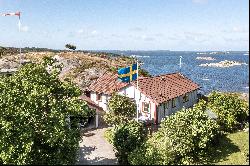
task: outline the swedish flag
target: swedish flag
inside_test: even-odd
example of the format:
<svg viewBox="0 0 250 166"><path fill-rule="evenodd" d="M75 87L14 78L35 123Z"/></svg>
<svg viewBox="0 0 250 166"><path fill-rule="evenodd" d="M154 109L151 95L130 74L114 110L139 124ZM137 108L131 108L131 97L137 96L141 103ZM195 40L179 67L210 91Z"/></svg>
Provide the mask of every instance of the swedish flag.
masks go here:
<svg viewBox="0 0 250 166"><path fill-rule="evenodd" d="M128 67L119 69L118 72L119 77L117 78L123 82L129 82L137 79L137 64L133 64L133 65Z"/></svg>

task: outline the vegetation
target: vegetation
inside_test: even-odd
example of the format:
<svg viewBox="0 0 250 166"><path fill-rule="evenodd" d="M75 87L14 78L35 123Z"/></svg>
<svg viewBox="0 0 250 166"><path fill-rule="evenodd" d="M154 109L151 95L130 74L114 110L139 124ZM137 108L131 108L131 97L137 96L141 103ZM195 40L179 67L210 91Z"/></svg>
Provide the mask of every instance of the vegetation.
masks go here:
<svg viewBox="0 0 250 166"><path fill-rule="evenodd" d="M233 131L240 128L242 124L246 122L248 119L249 113L248 115L249 107L249 106L247 102L242 99L240 99L238 95L234 94L227 94L215 92L212 92L209 96L209 103L208 107L214 112L217 114L218 118L218 122L221 127L223 131Z"/></svg>
<svg viewBox="0 0 250 166"><path fill-rule="evenodd" d="M87 118L93 114L92 110L89 109L84 101L79 100L78 97L81 93L79 89L70 83L62 82L58 79L58 70L53 69L48 72L46 68L48 64L52 65L53 61L47 58L46 63L40 64L28 64L24 66L16 73L9 77L1 78L0 83L0 157L0 164L71 164L75 164L80 137L79 126L78 128L79 119L83 117ZM69 116L75 117L74 120L69 121Z"/></svg>
<svg viewBox="0 0 250 166"><path fill-rule="evenodd" d="M235 133L230 133L226 135L223 135L218 141L210 150L207 156L209 161L205 164L225 165L249 165L249 132L240 131Z"/></svg>
<svg viewBox="0 0 250 166"><path fill-rule="evenodd" d="M131 101L131 99L125 96L120 95L115 93L116 94L113 94L108 103L109 112L104 115L104 121L110 125L117 125L128 122L130 120L135 117L136 113L136 106L135 102Z"/></svg>
<svg viewBox="0 0 250 166"><path fill-rule="evenodd" d="M143 142L146 137L146 131L142 124L133 120L131 120L125 124L125 123L118 125L114 130L112 143L116 151L116 157L118 158L118 162L121 164L123 164L127 165L128 163L128 156L133 150L142 145Z"/></svg>
<svg viewBox="0 0 250 166"><path fill-rule="evenodd" d="M192 109L184 109L178 112L173 115L168 117L161 123L161 127L152 138L149 139L143 146L138 149L129 157L130 163L135 164L147 164L147 162L152 161L156 162L158 164L187 164L202 163L201 159L203 159L208 149L209 145L211 145L219 133L219 127L214 120L209 119L203 108L205 108L205 104L202 100L202 102L198 104Z"/></svg>
<svg viewBox="0 0 250 166"><path fill-rule="evenodd" d="M75 50L76 48L76 46L71 44L66 44L65 47L71 50Z"/></svg>

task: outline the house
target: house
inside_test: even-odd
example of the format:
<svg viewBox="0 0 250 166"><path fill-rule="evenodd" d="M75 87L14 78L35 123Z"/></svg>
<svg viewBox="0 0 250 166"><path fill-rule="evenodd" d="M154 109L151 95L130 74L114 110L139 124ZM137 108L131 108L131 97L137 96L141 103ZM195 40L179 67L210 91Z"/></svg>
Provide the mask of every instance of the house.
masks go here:
<svg viewBox="0 0 250 166"><path fill-rule="evenodd" d="M102 117L104 114L105 113L101 107L94 103L96 102L93 101L88 97L84 95L81 95L79 98L87 103L88 107L95 110L96 114L95 113L95 117L90 117L88 120L88 122L87 127L90 128L99 128L97 127L101 124L102 126L102 123L105 123L101 120L103 120Z"/></svg>
<svg viewBox="0 0 250 166"><path fill-rule="evenodd" d="M130 83L125 83L118 81L118 74L106 73L98 78L95 82L91 84L89 88L90 94L90 99L100 106L106 112L109 110L107 105L112 93L116 92L119 94L124 95L134 100L138 106L139 118L146 120L154 120L155 123L160 123L162 119L176 112L184 107L186 108L191 107L197 102L197 92L200 88L198 84L195 83L180 73L174 73L162 75L151 77L144 77L138 78L138 90L137 87L137 82L136 80Z"/></svg>

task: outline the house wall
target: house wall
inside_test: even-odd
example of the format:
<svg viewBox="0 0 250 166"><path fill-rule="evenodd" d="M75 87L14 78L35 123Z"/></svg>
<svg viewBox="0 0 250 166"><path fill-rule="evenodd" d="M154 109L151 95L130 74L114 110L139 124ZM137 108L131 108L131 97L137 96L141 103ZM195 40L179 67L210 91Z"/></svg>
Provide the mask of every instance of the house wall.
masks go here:
<svg viewBox="0 0 250 166"><path fill-rule="evenodd" d="M135 99L137 105L139 110L139 116L142 115L149 118L151 121L151 119L155 119L156 105L156 104L143 94L132 85L130 85L126 87L119 90L118 93L118 94L126 96L132 99ZM150 113L144 113L142 110L142 103L145 102L150 104Z"/></svg>
<svg viewBox="0 0 250 166"><path fill-rule="evenodd" d="M108 110L108 105L107 107L108 101L110 97L109 95L105 94L102 93L101 96L101 100L99 101L96 100L97 93L95 92L91 92L90 95L91 100L95 102L98 106L102 107L105 112L109 111Z"/></svg>
<svg viewBox="0 0 250 166"><path fill-rule="evenodd" d="M184 107L187 108L192 107L196 102L197 104L197 90L196 90L189 93L188 92L188 96L189 100L187 102L183 102L183 96L185 95L175 98L176 102L176 107L173 108L172 105L172 101L170 100L164 103L162 103L157 107L158 115L158 123L160 123L163 118L170 115L175 113ZM165 106L165 110L164 108Z"/></svg>
<svg viewBox="0 0 250 166"><path fill-rule="evenodd" d="M118 91L118 94L126 96L132 99L135 99L137 105L139 109L139 116L144 115L142 116L148 117L151 121L152 119L156 120L157 118L157 122L160 123L163 118L177 112L179 110L183 108L183 107L187 108L193 106L197 101L197 90L193 91L188 94L190 100L184 103L183 102L183 96L177 97L176 100L176 107L172 108L172 101L170 100L157 106L152 100L143 94L133 86L131 85L130 85L124 88L123 88ZM108 100L112 97L106 94L101 94L101 100L99 101L96 100L96 94L95 92L91 92L91 100L95 102L98 105L103 108L103 109L106 113L108 110ZM150 104L150 113L144 113L142 110L142 105L143 101ZM165 104L165 108L164 110L164 106Z"/></svg>

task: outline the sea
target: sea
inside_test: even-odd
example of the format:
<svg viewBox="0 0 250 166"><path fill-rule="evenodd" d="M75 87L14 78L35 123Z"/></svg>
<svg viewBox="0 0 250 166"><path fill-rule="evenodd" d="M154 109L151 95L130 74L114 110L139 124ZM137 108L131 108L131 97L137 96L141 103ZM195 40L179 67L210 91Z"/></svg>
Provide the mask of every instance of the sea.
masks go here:
<svg viewBox="0 0 250 166"><path fill-rule="evenodd" d="M199 92L206 95L207 94L214 90L225 92L232 92L249 93L249 56L248 52L244 51L217 52L203 52L181 51L120 51L114 50L116 51L109 51L109 52L118 54L122 55L135 57L142 62L142 68L147 70L150 74L154 76L159 75L170 73L181 72L181 73L200 85L200 90ZM242 63L247 63L242 65L223 68L217 67L199 66L200 64L211 63L216 63L225 60L232 61L236 61ZM210 61L208 60L195 59L198 57L211 57L215 60ZM180 65L180 55L181 57L181 68Z"/></svg>

